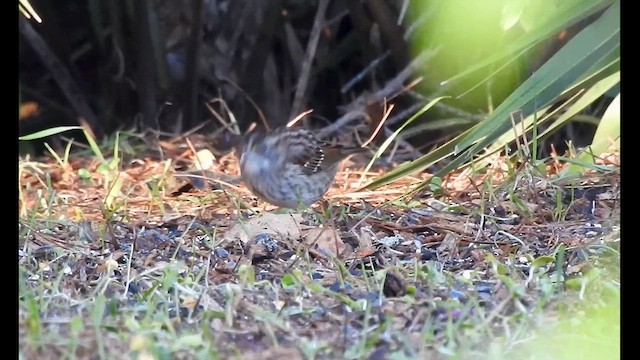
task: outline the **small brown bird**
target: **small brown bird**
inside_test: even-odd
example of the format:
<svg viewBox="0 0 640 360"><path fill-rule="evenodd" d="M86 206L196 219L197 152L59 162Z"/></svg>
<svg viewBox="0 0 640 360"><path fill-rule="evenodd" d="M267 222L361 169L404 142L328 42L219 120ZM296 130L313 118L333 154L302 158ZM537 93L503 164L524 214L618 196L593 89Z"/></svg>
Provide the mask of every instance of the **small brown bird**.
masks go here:
<svg viewBox="0 0 640 360"><path fill-rule="evenodd" d="M284 207L296 209L300 207L307 207L321 199L328 190L334 179L341 161L353 154L365 151L365 148L353 147L333 146L317 139L310 131L300 128L279 128L267 133L251 133L243 144L240 157L240 165L241 177L249 189L260 198L274 205Z"/></svg>

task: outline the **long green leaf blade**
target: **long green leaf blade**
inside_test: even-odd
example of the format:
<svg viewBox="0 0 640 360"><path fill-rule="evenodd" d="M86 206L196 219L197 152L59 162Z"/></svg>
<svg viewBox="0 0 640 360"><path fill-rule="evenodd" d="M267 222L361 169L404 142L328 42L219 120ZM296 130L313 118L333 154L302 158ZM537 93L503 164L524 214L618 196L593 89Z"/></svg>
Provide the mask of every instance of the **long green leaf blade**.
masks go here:
<svg viewBox="0 0 640 360"><path fill-rule="evenodd" d="M78 130L83 128L79 126L58 126L60 127L55 127L43 130L30 134L19 137L18 139L23 141L32 140L38 139L54 135L64 132L72 130Z"/></svg>
<svg viewBox="0 0 640 360"><path fill-rule="evenodd" d="M596 21L584 29L571 40L537 71L496 108L495 112L477 126L464 138L460 142L456 149L456 154L480 140L469 153L474 154L493 140L511 126L510 122L506 121L510 113L519 110L526 116L556 98L571 84L583 76L585 72L612 52L619 48L620 42L620 5L618 0Z"/></svg>

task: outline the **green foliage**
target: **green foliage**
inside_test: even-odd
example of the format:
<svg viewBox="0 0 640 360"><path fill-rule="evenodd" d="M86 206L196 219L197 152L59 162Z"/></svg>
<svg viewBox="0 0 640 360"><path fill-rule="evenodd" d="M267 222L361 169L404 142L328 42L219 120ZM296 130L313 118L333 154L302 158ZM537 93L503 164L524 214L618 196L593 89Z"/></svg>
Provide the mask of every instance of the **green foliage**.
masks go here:
<svg viewBox="0 0 640 360"><path fill-rule="evenodd" d="M551 28L560 29L570 25L604 7L610 5L599 18L582 30L508 96L482 121L448 142L420 158L402 165L368 184L364 189L373 189L415 172L421 171L445 158L454 157L434 175L441 177L456 169L468 166L480 154L480 159L500 150L516 139L516 134L524 129L529 130L553 118L549 116L540 119L553 103L561 103L560 108L568 109L569 113L559 117L547 130L539 133L538 139L548 135L570 120L572 116L597 100L603 95L612 91L619 93L619 68L620 26L620 1L593 1L586 2L568 2L562 6L562 11L551 17L545 24L552 24ZM493 63L509 55L513 55L543 40L551 33L543 26L536 31L524 34L499 53L480 61L474 60L478 65L454 78L464 77L473 71ZM615 103L607 116L606 135L598 134L599 144L609 144L619 138L619 128L614 125L620 118L615 116ZM418 192L431 184L428 179L413 191ZM513 114L521 114L523 120L517 121Z"/></svg>

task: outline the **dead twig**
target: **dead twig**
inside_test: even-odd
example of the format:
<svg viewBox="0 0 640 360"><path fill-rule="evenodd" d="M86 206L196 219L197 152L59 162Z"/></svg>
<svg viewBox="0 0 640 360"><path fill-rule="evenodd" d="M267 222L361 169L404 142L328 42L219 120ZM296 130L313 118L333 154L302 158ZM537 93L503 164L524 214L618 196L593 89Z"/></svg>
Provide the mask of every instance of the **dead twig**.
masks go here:
<svg viewBox="0 0 640 360"><path fill-rule="evenodd" d="M301 111L311 71L312 60L314 59L321 31L324 24L324 17L329 1L327 0L320 0L318 6L313 26L302 65L300 77L297 84L293 103L290 114L290 118Z"/></svg>
<svg viewBox="0 0 640 360"><path fill-rule="evenodd" d="M48 69L65 96L76 112L78 116L83 117L90 124L90 128L95 129L98 123L97 117L89 105L85 96L77 83L72 77L69 71L43 39L24 16L19 16L19 32L26 38L33 49L39 56L43 63Z"/></svg>

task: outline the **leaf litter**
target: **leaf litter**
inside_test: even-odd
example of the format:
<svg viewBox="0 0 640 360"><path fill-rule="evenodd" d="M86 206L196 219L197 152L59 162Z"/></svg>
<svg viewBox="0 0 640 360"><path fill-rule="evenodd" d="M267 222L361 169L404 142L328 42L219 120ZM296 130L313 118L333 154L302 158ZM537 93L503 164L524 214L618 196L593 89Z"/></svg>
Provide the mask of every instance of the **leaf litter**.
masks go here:
<svg viewBox="0 0 640 360"><path fill-rule="evenodd" d="M208 154L198 153L199 161L190 161L183 148L165 149L165 157L176 159L172 164L151 156L123 163L117 175L123 182L115 195L108 174L98 172L99 163L90 158L72 158L67 166L30 161L20 174L19 263L24 280L20 291L48 303L38 318L44 331L70 335L70 321L80 315L84 324L72 351L68 343L41 338L20 345L25 354L45 358L71 351L81 357L102 341L110 343L105 351L113 356L127 352L140 354L170 352L177 358L192 358L200 349L224 358L243 355L273 359L286 353L293 358L340 358L357 354L383 359L393 355L446 358L453 347L463 354L484 354L486 341L499 340L508 345L527 337L512 333L518 316L534 314L542 306L552 315L559 307L561 294L568 289L560 283L572 277L583 278L589 270L603 266L619 246L619 172L585 175L582 185L568 187L522 175L513 186L486 186L489 177L494 185L510 180L496 169L481 176L463 172L450 175L437 192L422 192L409 201L388 203L430 176L426 174L408 177L374 191L355 191L383 171L355 171L366 162L355 160L339 173L324 202L304 211L283 211L260 202L238 182L237 160L231 153L212 161ZM149 306L166 314L165 335L150 330L140 333L144 341L132 345L129 334L141 331ZM91 308L86 301L105 296L111 309L103 313L100 328L91 328ZM27 312L20 307L20 339L31 333ZM89 169L90 179L78 177L78 169ZM185 171L195 162L208 166ZM537 324L520 325L530 332ZM109 333L100 341L98 329ZM104 201L110 196L114 199L108 208Z"/></svg>

